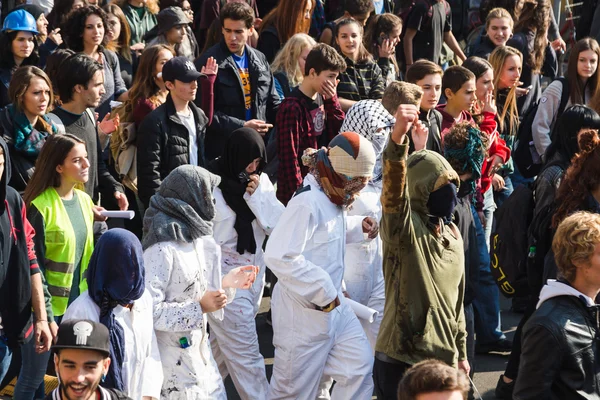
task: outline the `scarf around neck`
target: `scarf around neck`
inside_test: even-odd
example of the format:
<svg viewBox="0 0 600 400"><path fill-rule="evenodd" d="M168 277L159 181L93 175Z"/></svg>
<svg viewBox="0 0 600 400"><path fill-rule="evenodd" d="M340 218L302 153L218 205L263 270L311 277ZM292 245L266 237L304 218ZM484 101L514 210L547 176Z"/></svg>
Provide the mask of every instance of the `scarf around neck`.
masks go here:
<svg viewBox="0 0 600 400"><path fill-rule="evenodd" d="M14 133L14 144L15 148L26 155L37 156L40 152L48 136L56 133L56 128L48 119L45 115L38 118L38 124L45 125L50 131L39 131L33 126L31 124L25 114L16 110L16 107L12 104L7 106L9 114L13 123Z"/></svg>
<svg viewBox="0 0 600 400"><path fill-rule="evenodd" d="M125 340L124 329L115 318L113 311L118 305L128 305L141 298L145 290L143 252L141 244L136 236L132 233L123 229L117 228L108 231L101 236L90 259L87 275L89 297L100 307L100 322L107 327L110 335L110 356L113 361L110 366L104 386L121 390L125 389L122 372L122 367L125 357Z"/></svg>
<svg viewBox="0 0 600 400"><path fill-rule="evenodd" d="M155 195L151 198L149 207L144 216L143 248L146 249L157 243L171 241L189 243L198 238L212 235L212 221L216 212L213 200L213 191L220 181L220 177L209 172L203 168L190 165L183 165L175 169L164 179Z"/></svg>
<svg viewBox="0 0 600 400"><path fill-rule="evenodd" d="M262 137L252 128L241 128L234 131L226 143L223 155L214 161L210 169L221 177L220 188L226 203L236 213L236 220L234 225L237 235L237 245L236 250L240 255L247 251L252 254L256 254L256 244L252 224L256 217L249 207L244 197L248 183L245 168L257 158L262 158L259 167L253 174L260 174L267 160L266 148Z"/></svg>

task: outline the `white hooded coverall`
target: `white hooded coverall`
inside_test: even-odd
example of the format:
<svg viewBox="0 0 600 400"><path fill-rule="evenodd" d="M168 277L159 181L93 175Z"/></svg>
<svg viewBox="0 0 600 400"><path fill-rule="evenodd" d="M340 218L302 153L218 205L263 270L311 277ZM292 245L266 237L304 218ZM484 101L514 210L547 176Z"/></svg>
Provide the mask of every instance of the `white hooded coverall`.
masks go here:
<svg viewBox="0 0 600 400"><path fill-rule="evenodd" d="M240 255L237 251L237 233L234 227L237 215L227 204L220 189L215 187L214 196L216 203L216 213L213 223L213 235L222 252L222 273L226 274L233 268L246 265L257 265L260 269L256 279L250 290L238 290L232 303L227 305L222 321L209 315L209 323L211 330L210 340L214 357L224 380L230 374L241 400L263 400L267 398L268 384L266 376L264 358L260 353L255 321L263 294L265 269L264 256L262 248L266 235L270 235L285 207L277 200L273 186L266 173L260 175L260 182L252 196L245 192L244 197L249 207L256 217L252 224L256 245L256 254L246 252Z"/></svg>
<svg viewBox="0 0 600 400"><path fill-rule="evenodd" d="M336 382L332 395L333 399L354 400L371 399L373 391L372 369L373 361L372 351L367 338L355 314L345 301L342 292L342 281L344 273L344 253L347 239L349 243L363 240L362 217L347 217L342 208L332 203L322 191L312 174L308 174L304 181L304 190L297 193L290 201L268 241L265 256L267 265L279 279L273 293L271 306L274 335L275 357L268 399L315 399L322 379L333 378ZM322 307L334 301L337 296L342 304L328 313L317 310L316 306Z"/></svg>
<svg viewBox="0 0 600 400"><path fill-rule="evenodd" d="M221 289L221 250L212 237L204 236L190 243L169 241L156 243L144 251L146 289L152 294L154 311L154 326L163 367L164 379L160 399L185 400L226 400L226 394L221 377L209 346L206 316L201 307L200 301L205 292ZM225 289L229 303L235 297L235 289ZM223 318L223 309L211 313L216 318ZM190 347L182 348L180 340L187 341Z"/></svg>

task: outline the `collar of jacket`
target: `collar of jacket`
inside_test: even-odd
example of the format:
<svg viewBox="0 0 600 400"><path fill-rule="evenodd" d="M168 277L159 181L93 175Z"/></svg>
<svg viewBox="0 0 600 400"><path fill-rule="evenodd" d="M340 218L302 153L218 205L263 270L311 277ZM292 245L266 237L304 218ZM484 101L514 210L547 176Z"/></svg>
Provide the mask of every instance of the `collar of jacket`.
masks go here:
<svg viewBox="0 0 600 400"><path fill-rule="evenodd" d="M169 92L165 104L167 116L170 120L180 125L185 126L178 115L171 96ZM200 112L199 108L191 101L187 104L194 116L195 122L197 125L202 123L206 124L207 120Z"/></svg>

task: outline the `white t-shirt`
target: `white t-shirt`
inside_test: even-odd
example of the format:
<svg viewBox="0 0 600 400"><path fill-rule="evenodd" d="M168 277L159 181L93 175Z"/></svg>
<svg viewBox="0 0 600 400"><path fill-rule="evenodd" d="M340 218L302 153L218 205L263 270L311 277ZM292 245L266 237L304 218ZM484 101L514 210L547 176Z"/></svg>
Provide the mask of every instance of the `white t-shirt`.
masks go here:
<svg viewBox="0 0 600 400"><path fill-rule="evenodd" d="M184 113L177 113L179 117L183 123L186 127L189 133L189 159L191 165L198 166L198 150L197 135L196 126L193 114L190 108L188 107L186 116Z"/></svg>

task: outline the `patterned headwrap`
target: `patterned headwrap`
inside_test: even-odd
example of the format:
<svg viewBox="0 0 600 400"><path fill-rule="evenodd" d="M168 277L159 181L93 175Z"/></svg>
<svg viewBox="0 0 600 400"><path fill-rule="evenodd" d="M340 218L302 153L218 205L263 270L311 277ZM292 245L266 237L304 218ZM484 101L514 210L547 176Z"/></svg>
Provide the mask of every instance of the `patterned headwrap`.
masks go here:
<svg viewBox="0 0 600 400"><path fill-rule="evenodd" d="M304 153L302 157L303 164L310 168L310 172L314 175L324 192L334 204L348 207L354 200L356 195L370 179L375 161L375 154L371 145L366 139L353 132L343 132L337 136L330 142L329 147L318 150L309 148Z"/></svg>
<svg viewBox="0 0 600 400"><path fill-rule="evenodd" d="M346 114L344 121L341 127L341 132L348 131L355 132L370 141L374 149L376 156L376 161L372 179L373 183L377 184L381 184L382 180L382 154L388 141L389 134L390 134L396 121L394 117L386 110L380 101L374 100L361 100L353 105Z"/></svg>

